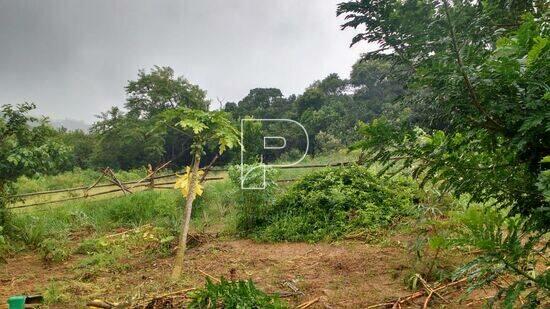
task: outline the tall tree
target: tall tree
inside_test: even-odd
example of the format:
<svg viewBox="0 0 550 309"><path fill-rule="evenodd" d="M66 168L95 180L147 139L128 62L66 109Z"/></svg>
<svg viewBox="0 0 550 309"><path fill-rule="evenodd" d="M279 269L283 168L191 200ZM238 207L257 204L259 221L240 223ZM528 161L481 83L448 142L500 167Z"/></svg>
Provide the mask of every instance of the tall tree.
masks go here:
<svg viewBox="0 0 550 309"><path fill-rule="evenodd" d="M542 14L535 1L492 1L446 0L430 1L402 0L361 0L339 4L338 14L345 14L347 21L342 28L352 27L364 29L351 43L356 43L362 40L380 43L380 50L367 54L365 58L384 58L403 68L401 77L407 80L407 94L401 102L401 111L409 112L406 117L394 118L404 120L398 126L414 124L429 132L441 128L447 133L460 132L486 146L487 151L498 153L500 147L507 147L512 155L507 157L508 165L525 164L531 174L530 184L523 187L529 192L517 192L514 203L518 212L529 212L541 206L541 196L534 189L542 158L550 152L550 137L545 125L548 121L550 106L547 101L548 77L548 49L546 29L536 22L534 17L524 17L526 13ZM515 37L500 38L503 34L515 32ZM507 10L514 10L514 14L496 14ZM522 16L527 22L518 29Z"/></svg>
<svg viewBox="0 0 550 309"><path fill-rule="evenodd" d="M379 43L382 49L368 54L366 58L387 59L404 68L399 76L406 81L407 93L400 102L400 111L363 125L360 130L364 139L355 145L370 155L370 160L384 163L383 174L399 163L402 168L410 168L414 176L422 179L422 185L430 181L438 188L459 194L468 193L473 202L489 203L499 209L467 209L460 219L463 223L457 244L468 245L480 249L481 255L459 269L458 276L468 275L472 280L472 288L479 288L506 274L513 279L497 293L497 297L503 296L503 305L510 308L520 305L531 308L544 303L550 289L550 270L545 269L533 276L523 270L534 260L546 255L550 228L550 206L548 172L543 170L550 159L550 45L547 3L539 1L457 0L420 1L414 0L360 0L339 4L338 13L346 15L347 21L343 26L365 29L351 43L365 40Z"/></svg>
<svg viewBox="0 0 550 309"><path fill-rule="evenodd" d="M185 107L197 109L207 110L209 106L209 102L206 98L206 92L190 82L182 76L175 76L173 68L155 66L149 73L141 69L138 74L138 79L134 81L129 81L126 87L126 92L128 97L125 106L130 117L149 118L169 108Z"/></svg>
<svg viewBox="0 0 550 309"><path fill-rule="evenodd" d="M127 117L134 119L140 119L144 120L151 119L168 109L183 107L202 110L208 110L210 102L206 97L206 91L202 90L199 86L191 83L182 76L176 76L172 68L156 66L148 72L142 70L139 71L137 80L128 82L126 89L127 99L125 106L128 110ZM190 142L188 138L181 135L176 129L171 128L163 134L164 142L164 161L174 160L175 164L183 164L192 159L186 155L185 150L190 146Z"/></svg>

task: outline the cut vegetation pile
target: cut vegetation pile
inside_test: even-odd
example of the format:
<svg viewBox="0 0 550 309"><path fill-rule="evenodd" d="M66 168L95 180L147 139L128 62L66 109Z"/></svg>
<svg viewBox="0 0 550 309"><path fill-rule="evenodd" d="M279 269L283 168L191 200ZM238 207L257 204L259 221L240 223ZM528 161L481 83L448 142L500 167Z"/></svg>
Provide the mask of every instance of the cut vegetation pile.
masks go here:
<svg viewBox="0 0 550 309"><path fill-rule="evenodd" d="M264 214L263 220L257 220L258 224L252 233L257 239L272 241L315 241L323 239L337 239L350 234L371 231L387 225L400 216L406 216L412 213L416 186L406 178L391 180L380 178L364 167L353 166L345 168L323 170L304 177L288 189Z"/></svg>

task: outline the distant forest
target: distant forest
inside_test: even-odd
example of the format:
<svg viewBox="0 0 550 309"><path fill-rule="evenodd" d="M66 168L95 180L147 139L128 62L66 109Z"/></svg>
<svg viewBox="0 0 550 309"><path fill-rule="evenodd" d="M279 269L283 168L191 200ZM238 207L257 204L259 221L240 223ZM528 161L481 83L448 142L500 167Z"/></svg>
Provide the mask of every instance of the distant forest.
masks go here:
<svg viewBox="0 0 550 309"><path fill-rule="evenodd" d="M98 115L98 119L91 127L89 131L60 129L52 130L51 134L71 148L70 160L63 165L63 169L108 167L125 170L142 167L148 164L157 165L171 160L177 167L190 163L189 152L190 139L175 128L159 131L155 130L158 115L168 109L180 106L207 110L217 103L224 103L223 108L233 120L236 126L240 126L239 120L243 118L268 119L280 118L296 120L305 127L309 135L309 155L341 149L358 140L356 125L361 122L367 122L381 115L382 111L390 109L393 101L404 93L403 84L398 80L390 77L393 69L389 63L381 60L359 61L353 65L349 79L344 79L334 73L312 83L302 94L285 96L279 88L257 88L250 90L248 95L238 102L210 102L206 97L206 92L183 77L177 76L171 67L155 67L147 71L139 71L137 79L129 82L126 88L127 99L124 105L125 111L116 106ZM251 127L245 127L246 155L249 161L291 160L301 156L305 149L306 138L298 126L290 127L285 123L265 124L251 123ZM262 137L268 135L283 135L287 140L287 149L279 151L263 152ZM218 162L223 165L239 158L240 148L224 154Z"/></svg>

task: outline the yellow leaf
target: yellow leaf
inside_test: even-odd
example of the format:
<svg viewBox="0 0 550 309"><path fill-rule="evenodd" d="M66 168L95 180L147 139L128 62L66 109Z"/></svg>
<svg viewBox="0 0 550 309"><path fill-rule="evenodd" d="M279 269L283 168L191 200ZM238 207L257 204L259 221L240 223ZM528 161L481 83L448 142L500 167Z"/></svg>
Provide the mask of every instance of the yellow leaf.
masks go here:
<svg viewBox="0 0 550 309"><path fill-rule="evenodd" d="M188 194L191 177L191 169L188 165L188 167L186 167L186 173L180 176L181 175L175 175L179 178L176 181L176 182L174 187L181 190L183 197L187 197ZM204 171L200 170L197 173L197 178L195 182L195 193L197 196L201 196L203 192L203 189L200 183L200 180L204 174Z"/></svg>

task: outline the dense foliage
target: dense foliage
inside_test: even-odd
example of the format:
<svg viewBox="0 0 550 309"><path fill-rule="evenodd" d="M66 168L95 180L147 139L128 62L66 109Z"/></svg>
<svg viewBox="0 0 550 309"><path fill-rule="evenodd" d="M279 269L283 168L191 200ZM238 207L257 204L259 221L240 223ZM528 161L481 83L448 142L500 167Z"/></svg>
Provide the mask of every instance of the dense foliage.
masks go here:
<svg viewBox="0 0 550 309"><path fill-rule="evenodd" d="M391 114L390 122L380 121L364 127L361 132L367 139L358 146L375 154L375 158L389 164L391 156L406 158L409 166L417 159L428 161L424 173L438 182L452 172L464 174L471 173L483 175L469 179L467 187L456 177L447 180L446 184L474 193L484 199L501 195L499 200L514 204L517 212L528 213L542 206L542 198L534 186L541 169L540 162L544 155L550 153L549 102L548 93L550 46L545 26L531 15L524 15L522 25L516 30L498 29L498 22L504 22L513 17L515 23L520 23L520 15L498 15L504 20L498 20L492 15L498 7L497 3L481 3L443 0L434 2L400 1L386 1L383 5L376 0L340 4L340 13L348 13L346 26L366 25L367 32L358 39L381 40L384 47L396 51L388 56L400 64L409 66L408 92L401 103L406 113ZM424 147L426 136L415 127L434 137L432 147ZM537 12L535 7L520 5L517 13L532 11ZM550 217L546 211L539 217L543 226ZM497 173L502 177L488 185L488 180ZM374 52L369 57L387 56ZM467 23L475 24L476 28L463 26ZM389 29L396 29L399 33L389 34ZM510 184L509 190L502 188L503 184ZM410 17L410 13L415 16L414 26Z"/></svg>
<svg viewBox="0 0 550 309"><path fill-rule="evenodd" d="M252 89L246 97L236 104L231 102L226 104L225 110L231 113L235 119L250 117L261 119L283 118L296 120L305 127L309 135L309 151L313 156L320 151L336 146L347 145L357 140L357 136L354 132L358 121L369 121L375 117L380 115L381 111L403 92L401 82L395 79L389 78L390 66L388 62L372 60L364 62L360 61L354 65L349 79L342 79L336 74L331 74L325 78L312 84L299 96L292 95L285 98L279 89L269 88L260 88ZM289 128L286 123L272 123L261 129L265 136L284 134L287 141L287 147L303 151L306 142L299 128ZM264 163L279 158L281 153L263 152Z"/></svg>
<svg viewBox="0 0 550 309"><path fill-rule="evenodd" d="M252 281L229 281L222 277L219 283L214 283L208 277L204 288L194 292L190 296L192 300L188 308L226 308L230 309L247 308L267 308L271 309L282 308L288 308L284 302L280 301L278 297L269 295L256 288Z"/></svg>
<svg viewBox="0 0 550 309"><path fill-rule="evenodd" d="M369 232L388 225L398 218L412 214L416 187L410 180L406 179L389 180L378 177L366 168L355 166L344 168L329 169L309 174L291 186L264 214L262 220L257 220L257 225L252 234L259 239L274 241L315 241L325 239L336 239L352 234Z"/></svg>
<svg viewBox="0 0 550 309"><path fill-rule="evenodd" d="M423 184L429 181L438 188L459 194L468 193L472 201L490 204L506 211L503 217L494 209L486 213L466 210L464 223L465 235L463 242L480 249L484 254L467 267L467 273L477 277L474 288L489 283L500 274L511 274L516 279L501 290L507 305L513 307L521 297L529 297L529 307L537 304L536 295L547 293L548 267L536 276L527 276L516 266L528 257L534 256L534 248L540 246L543 256L547 250L550 221L550 207L547 197L547 175L544 158L550 154L550 46L547 2L541 1L476 1L454 0L421 1L411 0L361 0L339 4L338 12L348 19L343 26L362 29L352 42L365 41L380 43L381 49L365 55L366 59L386 59L402 69L393 73L404 81L406 92L393 108L387 110L384 117L360 127L363 140L354 146L363 150L371 161L383 162L387 171L395 171L392 167L411 169L414 176L421 178ZM532 287L539 290L527 292Z"/></svg>
<svg viewBox="0 0 550 309"><path fill-rule="evenodd" d="M533 308L550 302L550 271L538 271L548 267L539 257L544 255L546 248L540 244L540 234L528 234L524 233L529 222L517 214L512 216L506 211L501 211L491 207L476 204L452 214L452 221L456 222L449 234L448 243L454 247L473 248L482 252L483 254L461 267L456 273L457 277L468 276L472 283L470 290L490 284L497 278L509 274L511 268L516 275L514 282L502 288L498 293L497 297L490 300L492 304L502 296L502 306L508 308L514 308L519 297L524 297L523 307Z"/></svg>
<svg viewBox="0 0 550 309"><path fill-rule="evenodd" d="M241 236L245 236L251 233L255 228L265 220L275 202L275 198L278 187L275 179L278 174L277 170L257 164L250 165L244 164L240 166L232 166L229 170L229 177L233 185L234 194L237 210L236 227L237 231ZM264 188L260 190L248 188Z"/></svg>
<svg viewBox="0 0 550 309"><path fill-rule="evenodd" d="M32 104L25 103L17 106L3 105L0 111L0 225L4 225L6 218L5 207L13 193L13 184L19 176L53 173L59 172L63 168L68 156L69 148L53 139L54 131L45 120L39 121L27 114L36 107Z"/></svg>

